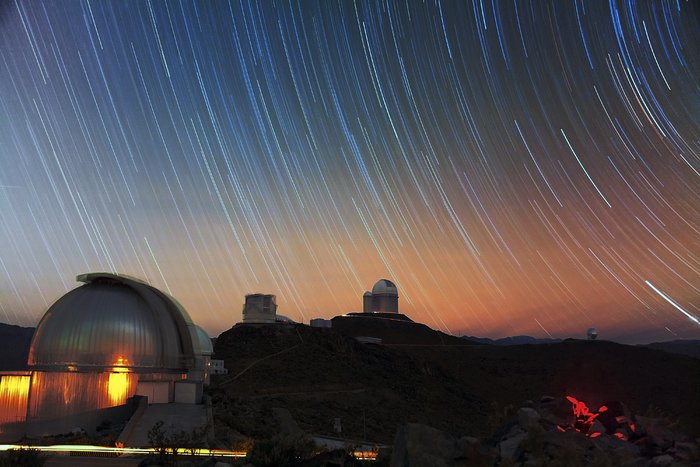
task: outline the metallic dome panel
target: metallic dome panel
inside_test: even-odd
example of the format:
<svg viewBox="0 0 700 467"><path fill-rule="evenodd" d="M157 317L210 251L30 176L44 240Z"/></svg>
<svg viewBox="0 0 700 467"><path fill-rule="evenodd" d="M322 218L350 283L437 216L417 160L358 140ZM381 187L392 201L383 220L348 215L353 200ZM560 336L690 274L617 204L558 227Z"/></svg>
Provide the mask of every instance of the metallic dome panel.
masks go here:
<svg viewBox="0 0 700 467"><path fill-rule="evenodd" d="M398 295L397 287L394 283L387 279L381 279L374 284L372 291L372 295Z"/></svg>
<svg viewBox="0 0 700 467"><path fill-rule="evenodd" d="M142 282L116 275L100 273L79 276L86 284L67 293L51 306L37 327L31 345L28 364L36 369L61 369L80 371L118 367L128 368L132 371L180 371L192 365L194 354L194 344L189 329L189 317L180 312L181 307L166 294Z"/></svg>

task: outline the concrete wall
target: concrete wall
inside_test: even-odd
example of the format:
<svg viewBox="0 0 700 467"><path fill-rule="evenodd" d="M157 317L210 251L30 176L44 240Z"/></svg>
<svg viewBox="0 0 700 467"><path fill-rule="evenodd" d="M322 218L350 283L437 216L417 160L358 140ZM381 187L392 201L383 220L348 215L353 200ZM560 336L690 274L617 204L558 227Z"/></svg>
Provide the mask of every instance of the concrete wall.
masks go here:
<svg viewBox="0 0 700 467"><path fill-rule="evenodd" d="M174 401L175 403L198 404L202 402L203 386L201 382L180 381L175 383L175 396Z"/></svg>
<svg viewBox="0 0 700 467"><path fill-rule="evenodd" d="M136 395L147 397L149 404L160 403L168 403L173 401L173 394L172 383L168 381L139 381L136 391Z"/></svg>
<svg viewBox="0 0 700 467"><path fill-rule="evenodd" d="M138 403L137 398L130 398L126 404L102 409L93 410L71 415L52 419L26 421L25 432L27 437L38 437L68 433L77 428L81 428L86 431L88 435L93 436L97 435L97 427L106 421L115 424L126 422L136 410Z"/></svg>

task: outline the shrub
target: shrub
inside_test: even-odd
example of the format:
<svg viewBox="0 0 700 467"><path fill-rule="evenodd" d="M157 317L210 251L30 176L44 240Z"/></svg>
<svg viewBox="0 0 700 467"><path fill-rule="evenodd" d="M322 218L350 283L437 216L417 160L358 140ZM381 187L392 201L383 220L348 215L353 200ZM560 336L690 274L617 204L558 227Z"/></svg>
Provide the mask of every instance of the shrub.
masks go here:
<svg viewBox="0 0 700 467"><path fill-rule="evenodd" d="M47 458L36 449L12 449L0 454L0 467L14 467L18 466L29 467L44 467Z"/></svg>
<svg viewBox="0 0 700 467"><path fill-rule="evenodd" d="M316 449L314 442L303 436L276 436L270 439L256 440L247 457L247 461L252 463L257 467L292 467L300 464L305 459L309 458L315 453Z"/></svg>
<svg viewBox="0 0 700 467"><path fill-rule="evenodd" d="M177 431L173 425L167 430L163 429L164 421L159 421L148 431L148 436L151 447L156 451L156 459L159 464L165 466L174 466L178 465L178 456L184 453L188 453L193 456L198 449L205 447L206 441L206 427L199 429L196 428L189 432L182 430Z"/></svg>

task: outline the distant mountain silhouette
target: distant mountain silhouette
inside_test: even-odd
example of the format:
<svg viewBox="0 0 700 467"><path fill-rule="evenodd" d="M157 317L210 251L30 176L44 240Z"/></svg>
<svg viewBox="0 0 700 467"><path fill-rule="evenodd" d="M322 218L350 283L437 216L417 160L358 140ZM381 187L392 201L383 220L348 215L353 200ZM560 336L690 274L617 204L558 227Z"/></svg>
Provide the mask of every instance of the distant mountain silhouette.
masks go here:
<svg viewBox="0 0 700 467"><path fill-rule="evenodd" d="M0 371L15 371L27 369L27 361L30 344L35 328L30 328L0 323Z"/></svg>
<svg viewBox="0 0 700 467"><path fill-rule="evenodd" d="M463 339L484 344L501 345L514 345L537 344L549 344L562 342L562 339L539 338L523 335L513 336L496 339L485 338L472 336L462 336Z"/></svg>
<svg viewBox="0 0 700 467"><path fill-rule="evenodd" d="M647 344L642 346L650 348L678 354L690 356L696 358L700 358L700 340L675 340L664 342Z"/></svg>
<svg viewBox="0 0 700 467"><path fill-rule="evenodd" d="M522 335L518 336L513 336L495 339L472 336L462 336L462 338L470 342L475 343L503 346L520 345L524 345L531 344L533 345L558 343L566 341L564 339L536 338L531 336ZM680 340L658 342L647 344L638 344L637 347L645 347L671 353L689 356L696 358L700 358L700 340Z"/></svg>

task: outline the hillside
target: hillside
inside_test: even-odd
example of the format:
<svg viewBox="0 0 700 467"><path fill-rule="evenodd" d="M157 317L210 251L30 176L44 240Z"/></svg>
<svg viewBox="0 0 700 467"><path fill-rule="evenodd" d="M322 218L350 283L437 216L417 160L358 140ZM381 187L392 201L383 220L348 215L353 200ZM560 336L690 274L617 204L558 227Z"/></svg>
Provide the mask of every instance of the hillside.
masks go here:
<svg viewBox="0 0 700 467"><path fill-rule="evenodd" d="M696 358L700 358L700 340L677 340L673 341L647 344L646 347L667 352L690 356Z"/></svg>
<svg viewBox="0 0 700 467"><path fill-rule="evenodd" d="M28 356L29 348L34 331L34 328L28 328L0 323L0 371L8 371L25 370Z"/></svg>
<svg viewBox="0 0 700 467"><path fill-rule="evenodd" d="M381 338L383 344L441 345L455 345L478 344L467 339L463 339L434 330L423 324L414 322L403 315L397 315L406 319L377 318L359 313L339 316L332 318L332 326L333 330L347 336L354 337L360 336Z"/></svg>
<svg viewBox="0 0 700 467"><path fill-rule="evenodd" d="M220 335L215 348L216 357L224 359L230 375L217 385L219 394L227 395L214 413L222 418L234 417L228 421L234 427L250 424L241 414L248 413L249 417L268 421L270 407L287 407L303 430L332 435L333 419L341 417L344 435L362 439L364 411L367 436L375 440L390 442L398 424L405 420L420 421L428 419L438 421L441 428L452 431L460 431L485 422L489 409L484 403L466 392L460 383L431 363L391 348L359 344L355 340L328 329L317 329L304 326L268 326L259 328L238 326ZM266 426L253 423L249 435L265 435ZM258 359L277 353L274 357L260 361L235 380L236 375ZM455 412L473 415L469 420L449 416Z"/></svg>
<svg viewBox="0 0 700 467"><path fill-rule="evenodd" d="M591 342L568 340L561 343L517 346L469 345L363 345L331 329L317 329L299 325L258 327L237 326L221 334L215 345L216 357L224 359L230 374L214 384L215 415L222 424L253 435L264 435L274 429L270 407L288 408L301 428L309 432L332 434L333 418L342 418L343 435L359 439L363 437L380 442L391 442L397 427L408 422L424 423L445 431L476 436L485 435L501 422L506 407L549 395L572 395L593 405L612 400L622 401L635 413L660 412L680 420L680 428L695 436L700 435L696 422L700 409L696 388L700 386L700 361L689 357L602 341Z"/></svg>
<svg viewBox="0 0 700 467"><path fill-rule="evenodd" d="M508 346L515 345L538 344L548 344L561 342L562 339L543 338L539 338L523 335L513 336L496 339L476 337L474 336L463 336L463 338L474 342L485 344L501 345Z"/></svg>
<svg viewBox="0 0 700 467"><path fill-rule="evenodd" d="M642 347L624 345L605 341L588 341L567 339L561 343L517 346L488 346L465 348L422 348L411 349L412 354L436 363L441 369L462 381L469 392L479 397L490 397L502 404L517 404L526 399L535 399L542 395L571 395L593 406L616 400L625 403L633 413L643 414L651 410L679 419L685 430L696 435L700 434L700 426L696 423L700 413L700 400L697 396L697 389L700 385L700 361L690 357Z"/></svg>

